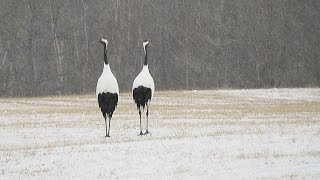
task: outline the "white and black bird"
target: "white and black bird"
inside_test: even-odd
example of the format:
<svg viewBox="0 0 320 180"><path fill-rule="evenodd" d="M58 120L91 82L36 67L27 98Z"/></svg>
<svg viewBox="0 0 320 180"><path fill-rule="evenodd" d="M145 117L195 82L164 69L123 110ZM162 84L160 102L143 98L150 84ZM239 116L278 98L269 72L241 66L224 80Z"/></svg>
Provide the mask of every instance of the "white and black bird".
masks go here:
<svg viewBox="0 0 320 180"><path fill-rule="evenodd" d="M107 53L107 49L108 41L105 39L101 39L101 42L104 46L104 64L103 71L99 79L98 80L96 90L96 94L101 111L105 120L106 130L106 137L110 137L109 132L110 134L110 122L113 114L118 102L119 90L118 84L116 79L110 68L108 61ZM108 129L107 126L107 116L108 118Z"/></svg>
<svg viewBox="0 0 320 180"><path fill-rule="evenodd" d="M148 117L149 113L148 110L151 99L153 96L155 89L154 81L151 75L150 74L148 67L148 52L147 48L149 43L148 39L143 42L143 46L145 54L144 64L142 70L135 79L132 86L133 98L137 106L138 112L139 110L140 122L140 134L138 135L144 135L150 133L148 130ZM146 129L145 133L142 133L141 118L141 109L142 107L144 111L145 106L147 108L146 111Z"/></svg>

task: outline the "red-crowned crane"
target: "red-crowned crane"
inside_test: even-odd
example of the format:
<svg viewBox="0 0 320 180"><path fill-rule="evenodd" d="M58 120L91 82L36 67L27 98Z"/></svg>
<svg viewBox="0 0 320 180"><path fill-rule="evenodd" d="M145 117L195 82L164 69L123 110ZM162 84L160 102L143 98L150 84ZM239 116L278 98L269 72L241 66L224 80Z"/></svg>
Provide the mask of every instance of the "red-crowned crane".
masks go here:
<svg viewBox="0 0 320 180"><path fill-rule="evenodd" d="M148 130L148 117L149 113L148 110L149 104L154 93L155 88L154 81L152 77L149 72L148 65L148 53L147 48L149 43L148 39L143 42L143 46L145 54L144 64L142 70L139 74L135 79L132 86L133 98L137 106L138 112L139 110L140 122L140 134L138 135L145 135L150 133ZM146 112L146 129L145 133L142 133L141 118L141 107L142 107L144 111L145 105L147 109Z"/></svg>
<svg viewBox="0 0 320 180"><path fill-rule="evenodd" d="M106 130L106 137L110 137L109 132L110 134L110 122L114 111L117 105L118 101L119 89L117 81L110 68L108 61L107 53L107 49L108 41L105 39L101 39L101 42L104 46L104 64L103 71L99 79L98 80L96 90L96 94L101 111L105 120ZM108 118L108 129L107 126L107 116Z"/></svg>

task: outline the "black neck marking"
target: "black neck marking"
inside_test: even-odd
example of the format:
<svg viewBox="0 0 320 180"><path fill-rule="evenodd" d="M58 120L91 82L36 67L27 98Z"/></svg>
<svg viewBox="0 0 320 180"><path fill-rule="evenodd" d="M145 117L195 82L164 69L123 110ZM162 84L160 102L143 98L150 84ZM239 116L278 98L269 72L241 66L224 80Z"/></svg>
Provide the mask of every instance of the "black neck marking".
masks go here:
<svg viewBox="0 0 320 180"><path fill-rule="evenodd" d="M147 57L148 57L147 51L148 43L145 47L145 56L144 65L147 65L148 63Z"/></svg>
<svg viewBox="0 0 320 180"><path fill-rule="evenodd" d="M107 66L108 64L107 51L107 47L106 43L102 43L104 44L104 61Z"/></svg>

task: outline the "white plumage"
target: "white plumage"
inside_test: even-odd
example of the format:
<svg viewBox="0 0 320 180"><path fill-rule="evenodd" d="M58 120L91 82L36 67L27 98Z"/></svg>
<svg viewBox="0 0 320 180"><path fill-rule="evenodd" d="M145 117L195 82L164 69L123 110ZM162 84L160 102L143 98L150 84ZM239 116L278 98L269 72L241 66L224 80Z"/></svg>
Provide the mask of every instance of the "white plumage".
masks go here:
<svg viewBox="0 0 320 180"><path fill-rule="evenodd" d="M155 88L154 80L153 79L149 71L148 66L149 65L144 65L142 70L135 79L133 83L132 91L136 88L140 86L143 86L147 88L150 88L152 92L152 96L153 96Z"/></svg>
<svg viewBox="0 0 320 180"><path fill-rule="evenodd" d="M119 89L118 85L117 80L111 70L109 64L107 66L104 62L104 66L103 71L98 81L96 89L96 95L97 97L99 93L107 92L120 94L119 93Z"/></svg>
<svg viewBox="0 0 320 180"><path fill-rule="evenodd" d="M109 132L110 134L110 122L113 114L117 105L119 96L119 87L116 79L110 68L108 61L107 54L107 49L108 41L105 39L101 39L101 41L104 46L104 62L103 71L99 79L98 80L96 90L96 94L98 101L98 103L104 118L106 126L106 137L110 137ZM108 123L108 127L107 124L107 116L109 120Z"/></svg>
<svg viewBox="0 0 320 180"><path fill-rule="evenodd" d="M147 46L149 43L148 39L143 42L144 53L145 51L145 57L144 64L142 70L134 80L132 88L133 98L137 106L138 112L139 110L140 124L140 136L151 133L148 130L148 126L149 106L151 99L153 96L155 88L154 81L149 71L148 66L148 55ZM146 106L146 129L145 133L142 133L141 116L141 109L144 110L145 108Z"/></svg>

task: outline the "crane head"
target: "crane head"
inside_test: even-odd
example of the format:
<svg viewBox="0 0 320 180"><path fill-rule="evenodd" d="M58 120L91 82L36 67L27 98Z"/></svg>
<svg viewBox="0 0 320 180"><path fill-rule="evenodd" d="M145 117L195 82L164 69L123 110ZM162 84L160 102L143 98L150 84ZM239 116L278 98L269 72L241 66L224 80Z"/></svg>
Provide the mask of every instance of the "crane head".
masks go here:
<svg viewBox="0 0 320 180"><path fill-rule="evenodd" d="M104 43L107 47L108 43L107 39L101 38L101 43Z"/></svg>
<svg viewBox="0 0 320 180"><path fill-rule="evenodd" d="M145 50L147 45L150 43L149 42L146 38L143 42L143 47L145 52L147 51Z"/></svg>
<svg viewBox="0 0 320 180"><path fill-rule="evenodd" d="M146 38L143 42L143 47L144 47L149 44L149 42Z"/></svg>

